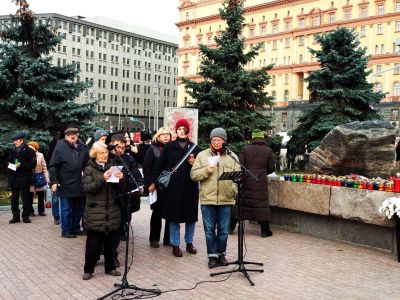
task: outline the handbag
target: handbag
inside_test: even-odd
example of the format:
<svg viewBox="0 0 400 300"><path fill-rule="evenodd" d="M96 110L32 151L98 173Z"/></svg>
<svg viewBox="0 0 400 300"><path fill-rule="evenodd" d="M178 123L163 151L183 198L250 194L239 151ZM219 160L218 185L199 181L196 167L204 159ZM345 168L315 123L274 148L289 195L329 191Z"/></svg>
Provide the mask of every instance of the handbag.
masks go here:
<svg viewBox="0 0 400 300"><path fill-rule="evenodd" d="M43 187L47 185L47 182L45 177L44 172L40 172L42 173L33 173L32 176L32 182L34 187L39 188Z"/></svg>
<svg viewBox="0 0 400 300"><path fill-rule="evenodd" d="M164 190L168 188L170 180L172 176L186 159L190 154L196 146L196 144L193 144L185 154L175 167L172 168L172 171L168 171L166 170L162 171L162 172L157 179L156 182L157 185L160 190Z"/></svg>

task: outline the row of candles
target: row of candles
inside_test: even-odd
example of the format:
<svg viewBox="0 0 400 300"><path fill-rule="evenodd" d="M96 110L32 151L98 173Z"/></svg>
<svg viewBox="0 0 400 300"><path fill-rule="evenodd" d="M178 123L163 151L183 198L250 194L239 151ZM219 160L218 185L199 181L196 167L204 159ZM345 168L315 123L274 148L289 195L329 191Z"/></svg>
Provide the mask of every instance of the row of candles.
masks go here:
<svg viewBox="0 0 400 300"><path fill-rule="evenodd" d="M320 184L334 186L338 186L352 188L374 190L390 192L400 192L400 178L394 177L389 180L385 180L381 178L372 179L365 179L358 176L351 175L347 176L331 176L311 174L284 174L284 180L286 181L299 182L315 184Z"/></svg>

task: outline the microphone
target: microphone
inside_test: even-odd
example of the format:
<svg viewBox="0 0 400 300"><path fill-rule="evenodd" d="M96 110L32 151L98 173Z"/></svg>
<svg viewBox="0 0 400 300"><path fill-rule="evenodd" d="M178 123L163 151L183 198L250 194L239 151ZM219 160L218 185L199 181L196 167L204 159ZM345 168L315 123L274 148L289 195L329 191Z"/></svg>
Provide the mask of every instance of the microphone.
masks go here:
<svg viewBox="0 0 400 300"><path fill-rule="evenodd" d="M222 149L226 150L228 154L231 152L230 147L229 149L230 145L228 143L224 142L222 145Z"/></svg>
<svg viewBox="0 0 400 300"><path fill-rule="evenodd" d="M114 150L117 146L116 144L108 144L107 146L107 150L110 151Z"/></svg>

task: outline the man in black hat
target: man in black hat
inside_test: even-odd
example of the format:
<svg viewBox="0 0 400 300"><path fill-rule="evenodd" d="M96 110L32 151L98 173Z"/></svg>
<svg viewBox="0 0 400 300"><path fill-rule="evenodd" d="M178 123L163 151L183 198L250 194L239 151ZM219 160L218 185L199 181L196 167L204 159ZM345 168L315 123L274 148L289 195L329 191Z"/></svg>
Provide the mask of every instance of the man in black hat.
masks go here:
<svg viewBox="0 0 400 300"><path fill-rule="evenodd" d="M36 166L36 154L32 149L28 147L24 140L26 136L25 132L19 131L12 136L14 146L11 151L8 158L8 183L11 188L12 193L11 200L11 206L13 217L9 222L11 225L20 221L19 198L21 194L23 209L22 213L23 223L31 223L29 217L31 204L30 201L30 193L29 189L32 182L32 178L33 170Z"/></svg>
<svg viewBox="0 0 400 300"><path fill-rule="evenodd" d="M77 234L82 234L80 227L80 222L83 215L85 203L84 193L82 189L82 172L88 161L88 151L85 145L79 141L79 129L74 126L68 126L64 133L64 139L59 140L56 145L50 161L49 169L52 192L57 192L60 198L60 216L62 237L67 238L75 238Z"/></svg>

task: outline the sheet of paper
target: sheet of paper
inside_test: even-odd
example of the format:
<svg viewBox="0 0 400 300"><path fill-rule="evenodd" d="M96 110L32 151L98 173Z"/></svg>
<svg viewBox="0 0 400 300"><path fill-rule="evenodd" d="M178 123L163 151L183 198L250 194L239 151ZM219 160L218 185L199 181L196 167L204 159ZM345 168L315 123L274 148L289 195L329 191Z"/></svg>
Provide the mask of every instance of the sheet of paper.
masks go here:
<svg viewBox="0 0 400 300"><path fill-rule="evenodd" d="M123 166L111 166L110 169L112 173L110 178L106 181L109 182L114 183L118 183L119 181L119 180L115 175L122 170Z"/></svg>
<svg viewBox="0 0 400 300"><path fill-rule="evenodd" d="M214 166L218 166L217 165L220 160L220 156L218 155L216 156L214 156L208 157L208 162L209 166L216 167Z"/></svg>
<svg viewBox="0 0 400 300"><path fill-rule="evenodd" d="M150 205L156 202L157 200L157 190L153 191L155 192L150 192L149 195L149 201Z"/></svg>
<svg viewBox="0 0 400 300"><path fill-rule="evenodd" d="M8 169L10 169L14 171L16 171L16 165L11 163L8 164Z"/></svg>
<svg viewBox="0 0 400 300"><path fill-rule="evenodd" d="M139 187L128 192L128 194L134 193L140 191L140 188L141 190L143 186L144 185L140 186Z"/></svg>

